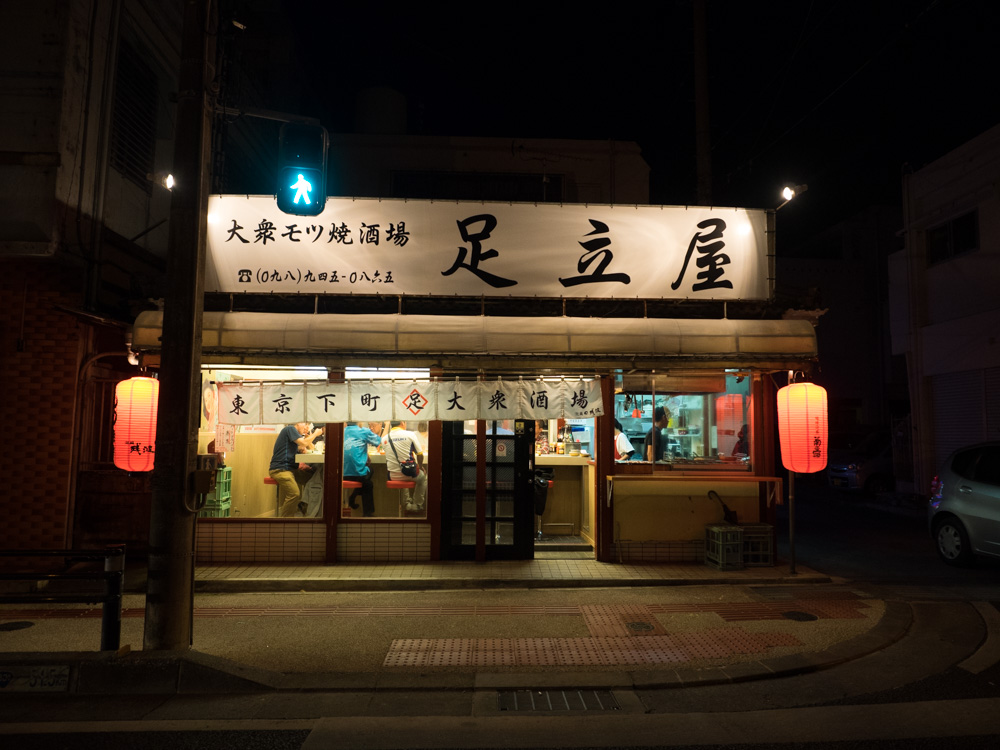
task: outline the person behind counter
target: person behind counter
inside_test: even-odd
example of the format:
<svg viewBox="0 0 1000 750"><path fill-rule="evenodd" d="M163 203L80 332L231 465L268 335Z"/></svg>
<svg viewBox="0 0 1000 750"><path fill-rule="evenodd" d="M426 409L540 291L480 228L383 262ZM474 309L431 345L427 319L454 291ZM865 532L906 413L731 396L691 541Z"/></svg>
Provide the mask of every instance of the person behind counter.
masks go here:
<svg viewBox="0 0 1000 750"><path fill-rule="evenodd" d="M386 444L384 450L389 477L393 480L415 481L415 487L412 498L406 504L405 509L409 511L420 511L424 509L427 487L427 477L423 465L423 450L416 434L406 429L406 422L401 421L389 431L388 435L384 436L382 442ZM412 453L415 457L418 467L418 473L416 477L408 477L400 472L399 458L407 458ZM392 440L392 446L388 445L388 440Z"/></svg>
<svg viewBox="0 0 1000 750"><path fill-rule="evenodd" d="M310 433L308 423L302 422L284 427L276 438L268 474L278 484L278 517L290 517L298 507L301 496L301 487L311 478L311 472L302 471L298 467L297 454L311 449L315 438L322 434L323 429L317 429Z"/></svg>
<svg viewBox="0 0 1000 750"><path fill-rule="evenodd" d="M373 484L371 478L371 469L369 463L367 445L378 446L381 440L380 435L382 428L379 423L369 423L368 427L364 427L360 421L356 424L347 424L344 433L344 479L361 483L361 488L354 490L348 499L349 506L355 509L359 506L356 501L357 494L361 496L363 517L374 516L375 510Z"/></svg>
<svg viewBox="0 0 1000 750"><path fill-rule="evenodd" d="M663 459L666 442L663 438L662 431L667 428L671 414L669 410L664 406L660 406L655 408L654 417L654 424L645 436L643 447L643 455L645 460L651 462Z"/></svg>
<svg viewBox="0 0 1000 750"><path fill-rule="evenodd" d="M618 419L614 419L615 436L614 441L615 461L628 461L634 453L635 450L627 436L622 430L622 426Z"/></svg>

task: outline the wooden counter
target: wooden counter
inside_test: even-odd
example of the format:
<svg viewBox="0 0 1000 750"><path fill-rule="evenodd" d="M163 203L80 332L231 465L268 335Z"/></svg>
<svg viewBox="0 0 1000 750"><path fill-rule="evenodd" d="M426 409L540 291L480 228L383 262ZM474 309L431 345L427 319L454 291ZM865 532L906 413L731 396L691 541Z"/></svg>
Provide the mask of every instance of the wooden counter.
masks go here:
<svg viewBox="0 0 1000 750"><path fill-rule="evenodd" d="M583 466L593 463L593 458L589 456L575 456L560 454L535 454L535 461L537 466Z"/></svg>

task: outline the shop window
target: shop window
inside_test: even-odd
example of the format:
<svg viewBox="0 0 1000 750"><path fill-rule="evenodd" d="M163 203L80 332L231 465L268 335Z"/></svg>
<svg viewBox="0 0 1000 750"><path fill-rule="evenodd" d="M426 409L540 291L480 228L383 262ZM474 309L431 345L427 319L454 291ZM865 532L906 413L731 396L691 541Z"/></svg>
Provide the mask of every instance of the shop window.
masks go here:
<svg viewBox="0 0 1000 750"><path fill-rule="evenodd" d="M649 464L652 471L660 470L708 468L715 469L750 469L752 460L750 426L751 422L750 377L735 373L728 373L724 376L712 377L680 378L645 376L638 379L640 388L623 387L615 398L615 419L634 450L630 457L619 462ZM657 389L658 382L665 384L662 391Z"/></svg>
<svg viewBox="0 0 1000 750"><path fill-rule="evenodd" d="M430 460L426 420L413 420L409 422L379 422L308 424L309 435L323 427L324 434L315 438L313 451L299 456L293 473L301 491L300 506L289 508L290 518L315 519L334 512L350 522L370 518L426 518L425 484ZM219 476L218 488L201 517L251 519L275 518L279 514L277 486L269 482L269 468L280 433L287 425L278 424L230 425L219 426L219 411L227 407L219 403L218 383L244 380L294 383L306 380L328 380L329 374L325 368L231 369L205 370L202 375L202 403L198 453L216 453L222 456L224 467ZM403 428L415 437L425 469L422 473L424 487L402 490L389 484L386 436ZM324 506L325 484L334 461L338 461L345 478L366 468L364 474L370 482L361 482L361 488L348 487L341 495L334 489ZM406 377L427 377L427 370L398 371L373 369L351 369L346 377L373 381ZM344 451L336 456L327 453L326 447L334 430L342 431Z"/></svg>

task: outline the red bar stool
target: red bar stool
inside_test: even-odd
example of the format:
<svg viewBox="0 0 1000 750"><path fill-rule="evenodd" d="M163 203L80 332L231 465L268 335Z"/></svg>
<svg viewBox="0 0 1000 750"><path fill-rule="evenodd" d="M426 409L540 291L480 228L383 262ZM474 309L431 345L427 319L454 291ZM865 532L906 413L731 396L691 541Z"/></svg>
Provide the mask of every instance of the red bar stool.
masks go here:
<svg viewBox="0 0 1000 750"><path fill-rule="evenodd" d="M405 480L398 480L388 479L385 486L389 489L397 489L399 492L399 518L404 515L405 502L404 498L405 498L404 490L411 490L415 489L415 481Z"/></svg>
<svg viewBox="0 0 1000 750"><path fill-rule="evenodd" d="M344 491L349 490L362 489L362 483L357 481L349 480L342 480L342 488ZM346 517L351 516L351 509L347 504L347 498L342 496L342 515Z"/></svg>
<svg viewBox="0 0 1000 750"><path fill-rule="evenodd" d="M276 509L276 517L280 512L280 507L279 503L280 491L276 480L269 476L265 476L263 479L263 483L266 485L275 485Z"/></svg>

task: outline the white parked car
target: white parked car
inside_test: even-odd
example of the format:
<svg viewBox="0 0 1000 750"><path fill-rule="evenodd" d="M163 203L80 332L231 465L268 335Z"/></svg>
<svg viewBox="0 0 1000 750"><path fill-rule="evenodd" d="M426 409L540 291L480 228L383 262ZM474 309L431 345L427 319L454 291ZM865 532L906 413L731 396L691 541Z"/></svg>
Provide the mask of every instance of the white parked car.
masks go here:
<svg viewBox="0 0 1000 750"><path fill-rule="evenodd" d="M952 454L932 483L929 510L929 526L939 555L946 563L954 565L967 565L972 563L977 555L1000 557L1000 442L988 442L962 448Z"/></svg>

